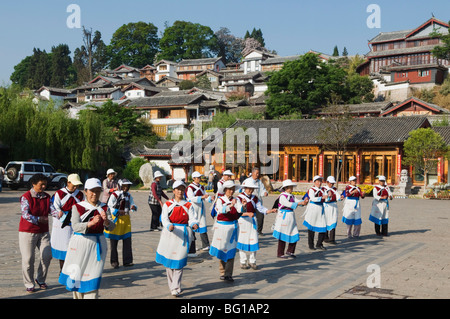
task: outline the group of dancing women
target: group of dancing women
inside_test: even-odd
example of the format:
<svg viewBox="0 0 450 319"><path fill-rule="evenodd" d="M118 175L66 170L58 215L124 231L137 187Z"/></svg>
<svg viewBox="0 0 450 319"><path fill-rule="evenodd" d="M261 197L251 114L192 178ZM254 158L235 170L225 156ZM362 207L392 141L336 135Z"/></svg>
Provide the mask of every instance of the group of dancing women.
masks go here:
<svg viewBox="0 0 450 319"><path fill-rule="evenodd" d="M193 183L187 186L183 181L177 181L173 184L174 198L165 202L162 209L161 219L163 228L156 254L156 261L166 267L169 290L173 296L178 296L182 293L181 284L183 269L187 264L189 248L195 232L203 234L207 233L206 220L205 200L212 203L211 215L214 219L212 242L209 248L209 254L219 260L220 281L233 282L234 258L239 251L240 268L257 270L256 255L259 248L256 213L266 214L277 213L273 227L273 236L278 240L277 257L281 259L295 258L296 243L300 240L297 222L294 212L297 207L306 206L303 225L308 229L308 245L311 250L326 250L323 243L336 244L335 233L338 220L338 201L344 201L342 221L346 224L348 238L359 238L362 221L360 200L366 195L356 184L356 177L351 177L344 191L340 194L335 186L336 182L333 176L329 176L324 185L322 176L314 176L312 186L301 200L292 195L297 184L288 179L283 181L280 194L271 209L264 207L254 192L259 187L257 181L250 176L239 185L229 178L220 179L216 196L209 196L200 182L201 173L193 172ZM387 236L387 229L389 209L389 202L393 197L384 176L379 176L379 185L375 186L373 192L374 198L369 220L375 224L375 234ZM225 171L223 176L231 175L231 171ZM317 241L314 245L315 233L318 233Z"/></svg>
<svg viewBox="0 0 450 319"><path fill-rule="evenodd" d="M182 293L181 284L183 269L187 264L189 253L195 240L195 233L199 234L205 250L219 261L220 281L233 282L234 259L238 251L240 268L258 270L256 255L260 248L256 214L276 214L272 235L278 240L277 257L281 259L295 258L296 244L300 238L294 210L300 206L306 206L303 225L307 228L309 249L327 250L322 243L336 244L335 232L338 221L338 201L344 200L342 221L347 225L347 237L358 239L362 222L360 201L366 195L356 184L356 177L351 177L344 191L340 194L335 186L336 180L330 175L324 184L322 176L314 176L312 186L301 200L296 198L293 193L296 184L289 179L283 181L278 198L272 208L265 208L255 192L263 183L250 177L238 185L231 178L232 173L227 170L219 182L216 195L209 195L201 183L202 174L196 172L192 173L193 182L187 185L181 180L175 180L172 186L174 196L163 203L159 219L162 227L155 260L165 267L170 293L176 297ZM57 191L52 197L45 192L46 176L37 174L32 180L32 188L21 197L21 218L19 228L19 241L22 258L22 273L27 292L34 292L35 283L42 289L48 289L45 280L52 256L60 262L59 282L72 292L74 298L97 298L107 253L106 237L110 240L111 266L118 268L119 261L117 250L118 241L123 240L123 266L133 266L130 213L138 210L129 191L131 182L123 178L114 184L110 178L115 172L111 170L107 174L108 180L102 184L98 178L90 178L84 182L84 194L79 188L82 184L77 174L69 175L67 186ZM379 185L375 186L373 192L374 198L369 220L375 224L376 235L387 236L389 202L393 197L384 176L379 176ZM212 204L211 215L214 219L212 240L209 245L205 201ZM34 278L34 248L40 248L41 259L36 280ZM51 240L48 230L48 215L53 217ZM314 245L315 233L319 234Z"/></svg>

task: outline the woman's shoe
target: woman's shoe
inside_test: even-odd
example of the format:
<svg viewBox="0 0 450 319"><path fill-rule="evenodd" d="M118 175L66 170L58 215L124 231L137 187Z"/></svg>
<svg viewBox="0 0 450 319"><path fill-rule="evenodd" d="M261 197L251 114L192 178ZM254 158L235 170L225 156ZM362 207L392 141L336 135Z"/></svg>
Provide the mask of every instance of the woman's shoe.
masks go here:
<svg viewBox="0 0 450 319"><path fill-rule="evenodd" d="M47 284L45 283L39 283L37 279L35 279L35 282L39 285L40 289L43 289L44 290L48 288Z"/></svg>

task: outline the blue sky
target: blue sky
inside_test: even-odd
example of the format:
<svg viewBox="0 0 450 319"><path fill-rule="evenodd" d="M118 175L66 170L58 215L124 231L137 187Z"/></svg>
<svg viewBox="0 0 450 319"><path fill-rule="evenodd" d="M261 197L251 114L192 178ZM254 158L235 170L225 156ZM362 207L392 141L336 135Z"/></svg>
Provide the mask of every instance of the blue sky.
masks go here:
<svg viewBox="0 0 450 319"><path fill-rule="evenodd" d="M170 24L177 20L189 21L209 26L216 32L220 27L228 27L233 35L243 37L246 31L261 28L268 49L275 50L282 56L301 54L313 50L331 54L335 44L341 50L346 47L350 55L357 54L363 55L368 52L368 41L379 33L415 28L430 18L432 13L438 18L447 22L450 20L450 0L397 0L393 1L377 0L350 0L346 1L326 0L317 1L293 0L238 0L217 1L211 0L147 0L109 1L61 0L18 0L2 3L0 9L0 86L8 84L15 65L32 52L34 47L50 52L52 46L64 43L68 44L72 52L82 44L81 29L67 27L66 22L71 13L66 12L69 4L77 4L81 11L81 25L101 31L103 40L108 44L115 30L125 23L142 21L153 23L162 32L166 21ZM377 4L381 10L381 28L368 28L366 21L371 14L365 11L370 4Z"/></svg>

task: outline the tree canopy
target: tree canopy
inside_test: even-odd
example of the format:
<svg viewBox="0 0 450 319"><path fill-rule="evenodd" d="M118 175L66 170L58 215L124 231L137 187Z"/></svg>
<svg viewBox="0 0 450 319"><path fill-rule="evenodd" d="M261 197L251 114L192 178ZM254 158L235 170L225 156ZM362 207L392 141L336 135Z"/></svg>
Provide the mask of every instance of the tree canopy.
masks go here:
<svg viewBox="0 0 450 319"><path fill-rule="evenodd" d="M447 158L448 156L449 149L441 135L437 133L430 128L419 128L409 133L409 137L405 142L403 147L405 156L403 160L405 164L413 166L417 172L421 172L426 177L430 170L436 167L438 158L442 156Z"/></svg>
<svg viewBox="0 0 450 319"><path fill-rule="evenodd" d="M295 60L285 62L281 70L271 73L266 94L270 96L267 101L267 114L269 118L276 118L294 113L298 113L303 114L308 113L315 108L327 105L330 101L333 94L339 96L343 103L357 103L370 101L374 98L371 92L373 84L367 77L362 77L355 73L350 73L334 61L330 61L327 63L321 61L315 53L308 53Z"/></svg>
<svg viewBox="0 0 450 319"><path fill-rule="evenodd" d="M158 28L151 23L137 22L133 23L124 24L115 31L112 37L111 42L108 48L110 56L110 61L109 66L113 69L123 64L129 65L135 67L142 67L148 64L152 64L158 51L159 41L158 32Z"/></svg>
<svg viewBox="0 0 450 319"><path fill-rule="evenodd" d="M164 31L163 35L159 42L160 52L157 57L158 60L164 59L177 62L183 59L194 59L211 57L218 53L219 48L217 39L213 31L210 27L195 23L176 20L172 26L168 26Z"/></svg>

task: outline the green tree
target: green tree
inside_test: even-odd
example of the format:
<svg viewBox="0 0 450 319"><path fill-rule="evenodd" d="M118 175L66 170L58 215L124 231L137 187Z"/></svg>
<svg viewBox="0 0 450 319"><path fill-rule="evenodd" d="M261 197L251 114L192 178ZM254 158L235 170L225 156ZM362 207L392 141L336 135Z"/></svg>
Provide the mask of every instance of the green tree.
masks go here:
<svg viewBox="0 0 450 319"><path fill-rule="evenodd" d="M31 56L26 56L21 62L14 66L14 72L11 74L10 79L12 83L24 88L29 84L30 76L30 72Z"/></svg>
<svg viewBox="0 0 450 319"><path fill-rule="evenodd" d="M347 90L346 94L346 99L348 103L353 104L358 104L366 102L372 102L374 98L374 94L372 93L373 87L373 83L371 79L367 76L361 76L355 72L354 74L348 75L346 81Z"/></svg>
<svg viewBox="0 0 450 319"><path fill-rule="evenodd" d="M342 54L345 58L346 57L348 56L348 52L346 47L344 47Z"/></svg>
<svg viewBox="0 0 450 319"><path fill-rule="evenodd" d="M124 64L136 67L142 67L148 64L152 64L158 51L159 40L157 27L151 23L137 22L123 25L114 32L108 50L111 58L109 65L112 69Z"/></svg>
<svg viewBox="0 0 450 319"><path fill-rule="evenodd" d="M333 50L333 52L332 56L339 56L339 51L337 45L336 45Z"/></svg>
<svg viewBox="0 0 450 319"><path fill-rule="evenodd" d="M72 61L70 54L71 52L67 44L60 44L60 45L52 47L51 54L51 59L50 70L51 76L50 81L50 85L56 87L64 87L68 85L71 77L70 72L74 70L71 69Z"/></svg>
<svg viewBox="0 0 450 319"><path fill-rule="evenodd" d="M312 53L307 53L296 60L285 62L281 70L272 73L267 84L268 88L266 92L269 96L267 102L267 114L269 118L275 118L293 113L309 113L313 108L325 105L330 98L332 93L344 96L346 71L332 63L327 63L321 62L316 54Z"/></svg>
<svg viewBox="0 0 450 319"><path fill-rule="evenodd" d="M150 126L143 121L140 121L141 114L137 113L133 108L124 107L110 101L103 103L103 105L96 108L96 113L100 115L105 126L110 128L114 133L114 135L119 143L123 143L125 145L132 142L133 138L136 138L153 134Z"/></svg>
<svg viewBox="0 0 450 319"><path fill-rule="evenodd" d="M53 165L56 169L66 172L86 171L93 172L101 171L105 163L112 166L120 165L121 159L121 146L117 141L111 129L104 124L100 115L90 111L81 111L78 119L69 118L66 112L55 107L52 102L41 102L37 104L31 98L24 98L19 95L21 91L14 88L0 88L0 140L9 147L7 161L12 160L31 158L41 158Z"/></svg>
<svg viewBox="0 0 450 319"><path fill-rule="evenodd" d="M260 28L259 29L253 28L252 32L250 34L249 31L247 31L243 39L252 38L256 40L260 43L261 47L265 47L265 41L263 35L263 34Z"/></svg>
<svg viewBox="0 0 450 319"><path fill-rule="evenodd" d="M435 57L439 59L443 59L450 60L450 33L447 32L443 33L439 32L439 30L434 30L434 31L431 35L435 37L436 38L440 39L441 44L437 46L436 45L432 51L432 52Z"/></svg>
<svg viewBox="0 0 450 319"><path fill-rule="evenodd" d="M211 82L208 77L207 75L203 75L199 77L198 76L196 83L195 81L195 86L202 89L211 90Z"/></svg>
<svg viewBox="0 0 450 319"><path fill-rule="evenodd" d="M147 161L141 157L134 157L136 158L132 158L129 162L128 161L125 168L123 172L123 176L128 179L133 183L138 185L141 181L139 174L139 171L142 165L143 165L149 162Z"/></svg>
<svg viewBox="0 0 450 319"><path fill-rule="evenodd" d="M30 63L28 71L29 75L28 80L26 86L32 89L37 89L43 86L50 84L51 75L50 71L51 59L51 55L46 52L39 49L33 48L33 54L30 59Z"/></svg>
<svg viewBox="0 0 450 319"><path fill-rule="evenodd" d="M211 57L217 54L219 50L217 39L210 27L195 23L176 20L172 26L168 26L164 31L163 35L159 43L161 52L157 55L159 60L164 59L177 62L183 59L194 59Z"/></svg>
<svg viewBox="0 0 450 319"><path fill-rule="evenodd" d="M182 80L179 85L179 89L182 90L188 90L193 88L194 86L195 88L195 83L193 81L189 80Z"/></svg>
<svg viewBox="0 0 450 319"><path fill-rule="evenodd" d="M425 181L425 186L429 182L427 177L430 170L435 169L437 165L437 159L442 156L448 156L449 149L441 135L435 132L430 128L419 128L409 133L409 137L405 142L403 147L405 156L403 160L404 164L413 166L418 173L422 173Z"/></svg>

